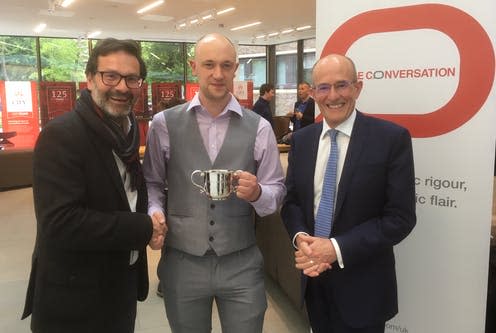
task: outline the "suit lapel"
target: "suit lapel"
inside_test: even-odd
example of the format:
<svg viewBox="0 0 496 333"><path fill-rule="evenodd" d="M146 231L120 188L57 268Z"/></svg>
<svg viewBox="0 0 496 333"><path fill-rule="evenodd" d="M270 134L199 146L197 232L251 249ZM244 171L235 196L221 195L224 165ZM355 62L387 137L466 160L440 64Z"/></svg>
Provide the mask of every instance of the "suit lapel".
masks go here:
<svg viewBox="0 0 496 333"><path fill-rule="evenodd" d="M342 173L339 184L335 210L335 216L338 217L352 178L358 161L367 141L369 133L366 118L361 113L357 111L357 115L353 127L352 133L346 155Z"/></svg>
<svg viewBox="0 0 496 333"><path fill-rule="evenodd" d="M312 180L307 183L307 189L309 197L313 199L314 193L314 184L313 180L315 176L315 172L316 162L318 150L320 135L322 131L323 126L321 121L315 128L310 138L311 142L309 144L305 144L303 149L308 149L310 156L305 160L309 162L307 165L312 174L310 179Z"/></svg>

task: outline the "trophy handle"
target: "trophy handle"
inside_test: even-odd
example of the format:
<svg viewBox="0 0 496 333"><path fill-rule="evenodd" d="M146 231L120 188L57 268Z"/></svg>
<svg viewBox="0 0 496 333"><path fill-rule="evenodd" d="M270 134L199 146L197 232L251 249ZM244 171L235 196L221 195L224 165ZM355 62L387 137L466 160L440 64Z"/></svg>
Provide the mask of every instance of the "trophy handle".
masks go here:
<svg viewBox="0 0 496 333"><path fill-rule="evenodd" d="M194 177L195 175L199 173L201 176L203 173L203 171L201 170L194 170L191 175L191 181L193 185L199 188L200 188L203 193L206 193L206 191L204 187L204 185L200 185L195 182Z"/></svg>

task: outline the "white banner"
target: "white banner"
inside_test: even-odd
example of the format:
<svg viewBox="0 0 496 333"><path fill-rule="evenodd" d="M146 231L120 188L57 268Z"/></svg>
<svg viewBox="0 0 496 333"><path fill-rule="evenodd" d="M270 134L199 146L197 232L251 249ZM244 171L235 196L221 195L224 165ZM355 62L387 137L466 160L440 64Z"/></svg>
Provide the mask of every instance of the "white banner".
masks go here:
<svg viewBox="0 0 496 333"><path fill-rule="evenodd" d="M32 98L31 89L31 81L5 81L6 106L7 112L25 113L29 113L33 112Z"/></svg>
<svg viewBox="0 0 496 333"><path fill-rule="evenodd" d="M356 106L361 111L391 120L409 128L413 138L415 161L418 224L410 236L395 248L399 290L399 314L386 324L386 333L484 333L493 184L493 168L495 147L496 101L494 87L495 62L493 42L496 32L496 0L468 1L441 1L435 4L416 1L389 1L367 0L345 2L341 1L317 0L317 56L334 53L346 54L356 62L359 77L365 84Z"/></svg>

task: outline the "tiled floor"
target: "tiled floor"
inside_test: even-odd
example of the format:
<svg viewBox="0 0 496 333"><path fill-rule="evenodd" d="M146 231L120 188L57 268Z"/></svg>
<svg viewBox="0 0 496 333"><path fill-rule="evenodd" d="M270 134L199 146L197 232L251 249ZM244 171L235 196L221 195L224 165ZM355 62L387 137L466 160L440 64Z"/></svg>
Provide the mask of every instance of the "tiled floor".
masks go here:
<svg viewBox="0 0 496 333"><path fill-rule="evenodd" d="M0 318L0 332L13 333L29 332L29 319L22 321L20 320L30 268L30 261L35 237L36 227L33 208L32 192L31 188L0 192ZM288 300L285 295L268 277L266 283L269 306L265 316L264 333L303 333L310 332L306 322ZM170 332L166 317L162 300L154 293L157 285L156 268L159 255L157 251L149 251L150 294L146 301L138 304L138 313L136 325L136 333L165 333ZM221 333L217 313L213 314L213 333Z"/></svg>

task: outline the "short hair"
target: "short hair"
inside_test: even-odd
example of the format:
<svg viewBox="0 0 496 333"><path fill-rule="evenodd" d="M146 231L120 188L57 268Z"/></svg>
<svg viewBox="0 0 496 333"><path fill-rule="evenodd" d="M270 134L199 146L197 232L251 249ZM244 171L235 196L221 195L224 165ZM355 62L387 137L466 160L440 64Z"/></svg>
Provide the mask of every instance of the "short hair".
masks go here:
<svg viewBox="0 0 496 333"><path fill-rule="evenodd" d="M269 83L265 83L260 86L260 96L264 96L263 95L271 90L273 90L275 89L273 84Z"/></svg>
<svg viewBox="0 0 496 333"><path fill-rule="evenodd" d="M146 78L147 72L146 66L141 53L141 47L139 43L133 40L129 39L124 40L120 40L113 38L106 38L108 39L99 40L95 46L92 50L87 63L85 71L86 75L90 74L94 74L97 72L98 62L98 57L108 55L119 51L123 51L137 58L140 68L140 77L144 79Z"/></svg>
<svg viewBox="0 0 496 333"><path fill-rule="evenodd" d="M298 88L300 85L307 85L308 87L312 87L311 86L307 81L302 81L298 84Z"/></svg>

